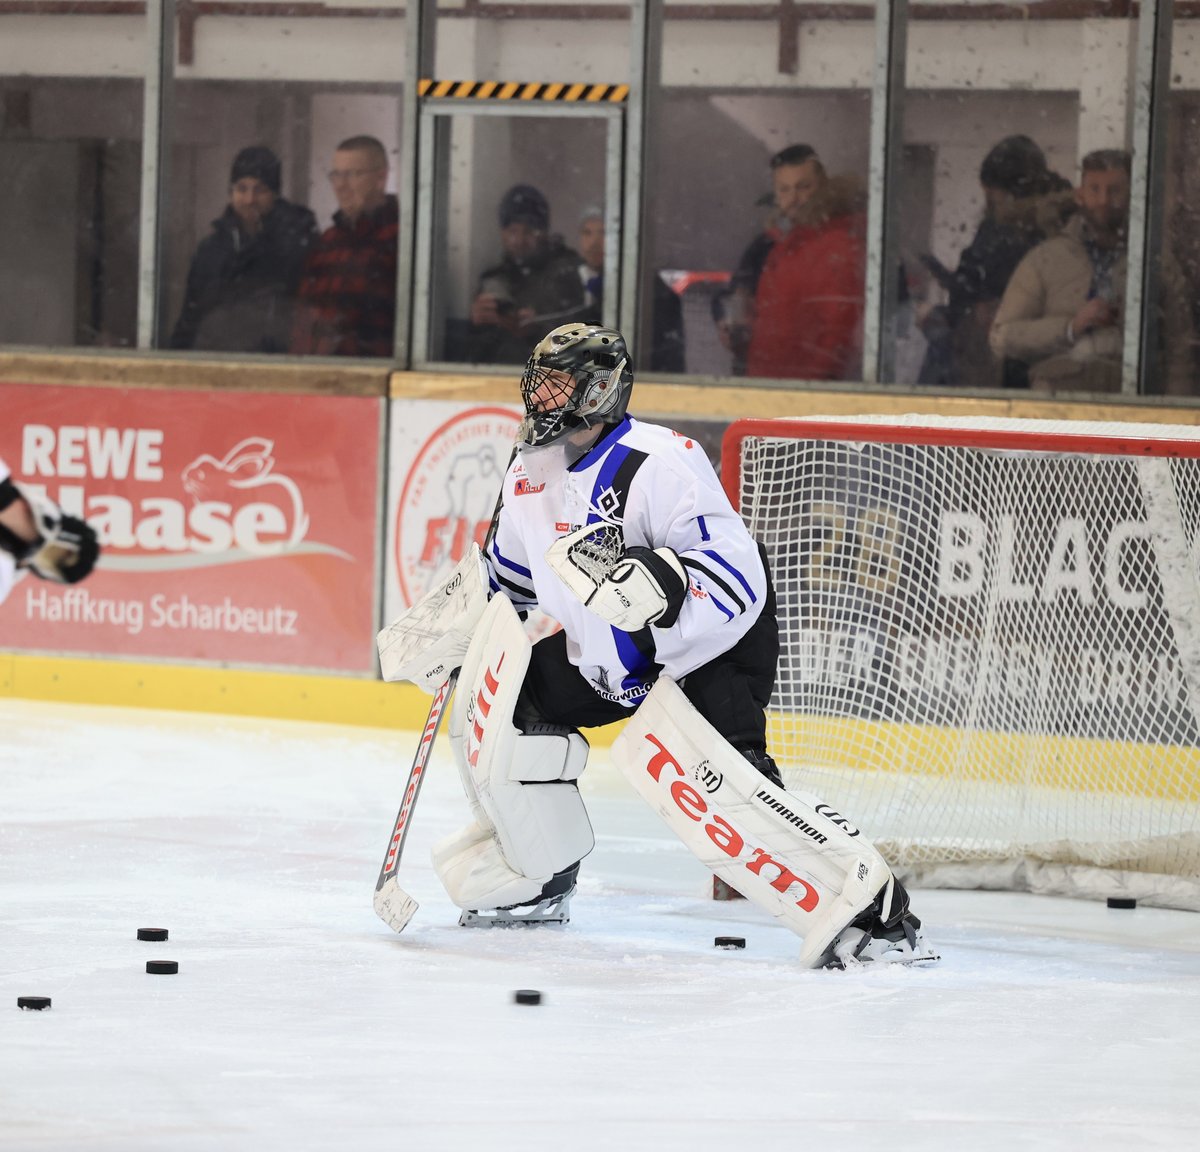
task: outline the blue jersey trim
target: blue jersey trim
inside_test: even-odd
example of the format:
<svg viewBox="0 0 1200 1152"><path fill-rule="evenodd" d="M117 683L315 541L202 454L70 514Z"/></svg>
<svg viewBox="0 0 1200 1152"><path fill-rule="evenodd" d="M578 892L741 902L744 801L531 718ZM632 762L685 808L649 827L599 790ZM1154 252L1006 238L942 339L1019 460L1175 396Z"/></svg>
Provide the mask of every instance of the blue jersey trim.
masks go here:
<svg viewBox="0 0 1200 1152"><path fill-rule="evenodd" d="M640 651L629 633L613 627L611 630L618 657L628 674L622 681L622 689L626 690L643 683L645 679L645 673L652 669L654 663Z"/></svg>
<svg viewBox="0 0 1200 1152"><path fill-rule="evenodd" d="M620 523L624 520L625 502L628 495L627 483L632 476L625 478L621 476L622 469L634 451L631 447L616 440L612 445L598 472L591 491L587 524L603 521ZM600 494L610 490L616 497L616 503L606 508L601 508L599 502ZM635 472L645 454L638 453L639 458L631 471Z"/></svg>
<svg viewBox="0 0 1200 1152"><path fill-rule="evenodd" d="M490 551L495 560L506 568L527 578L532 579L532 574L530 570L519 565L503 556L499 550L498 546L494 539L490 546Z"/></svg>
<svg viewBox="0 0 1200 1152"><path fill-rule="evenodd" d="M626 415L618 425L606 426L596 443L591 446L585 454L568 467L567 472L582 472L587 470L599 455L609 450L612 444L620 439L631 427L631 418Z"/></svg>
<svg viewBox="0 0 1200 1152"><path fill-rule="evenodd" d="M725 560L715 551L703 549L702 554L709 557L734 576L742 586L752 603L756 603L757 599L750 585L739 571Z"/></svg>

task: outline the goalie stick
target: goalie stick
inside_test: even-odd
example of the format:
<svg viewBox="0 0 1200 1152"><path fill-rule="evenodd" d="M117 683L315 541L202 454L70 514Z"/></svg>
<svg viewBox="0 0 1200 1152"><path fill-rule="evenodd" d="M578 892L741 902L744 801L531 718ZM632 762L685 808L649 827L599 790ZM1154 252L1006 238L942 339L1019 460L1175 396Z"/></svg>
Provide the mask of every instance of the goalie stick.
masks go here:
<svg viewBox="0 0 1200 1152"><path fill-rule="evenodd" d="M397 874L410 820L447 704L456 684L460 672L456 667L434 695L429 712L412 764L401 804L375 888L373 906L377 915L398 934L404 930L419 908L418 902L398 885ZM485 551L496 531L503 498L503 481L519 449L518 440L514 445L502 474L500 489L483 546Z"/></svg>
<svg viewBox="0 0 1200 1152"><path fill-rule="evenodd" d="M437 734L440 729L446 705L459 675L456 668L434 695L426 722L410 770L402 801L378 878L373 899L373 906L378 916L396 932L402 932L420 906L412 896L400 888L396 878L412 811L416 803Z"/></svg>

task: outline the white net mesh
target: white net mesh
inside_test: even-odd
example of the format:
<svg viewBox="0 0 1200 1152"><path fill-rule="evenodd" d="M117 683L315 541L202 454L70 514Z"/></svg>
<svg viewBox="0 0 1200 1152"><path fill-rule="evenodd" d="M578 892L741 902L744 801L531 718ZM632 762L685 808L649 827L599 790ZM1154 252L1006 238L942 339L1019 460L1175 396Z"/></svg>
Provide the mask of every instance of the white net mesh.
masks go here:
<svg viewBox="0 0 1200 1152"><path fill-rule="evenodd" d="M1143 901L1200 907L1200 601L1196 550L1200 520L1200 435L1193 429L1001 420L960 422L921 417L898 422L740 421L726 438L725 471L737 468L736 497L751 531L767 548L780 601L781 658L772 718L772 749L789 785L819 793L862 825L901 873L917 882L1137 894Z"/></svg>

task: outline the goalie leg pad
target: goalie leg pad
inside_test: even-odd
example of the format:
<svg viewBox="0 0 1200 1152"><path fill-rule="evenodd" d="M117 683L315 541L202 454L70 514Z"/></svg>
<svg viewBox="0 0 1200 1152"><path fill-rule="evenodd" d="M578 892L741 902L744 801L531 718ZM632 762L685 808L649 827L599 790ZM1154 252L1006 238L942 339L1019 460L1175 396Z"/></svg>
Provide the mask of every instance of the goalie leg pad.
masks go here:
<svg viewBox="0 0 1200 1152"><path fill-rule="evenodd" d="M833 944L843 929L875 904L876 895L893 879L889 866L865 836L829 806L810 796L784 791L765 778L700 715L673 681L662 676L613 745L612 761L706 867L805 939L799 961L806 967L821 967L829 961Z"/></svg>
<svg viewBox="0 0 1200 1152"><path fill-rule="evenodd" d="M464 662L450 718L451 743L474 818L473 827L435 849L434 864L452 899L462 908L500 907L535 900L554 875L571 867L590 852L595 841L584 805L574 782L587 762L587 743L578 732L539 723L528 735L513 726L513 713L531 654L531 646L521 622L507 597L497 594L482 616Z"/></svg>
<svg viewBox="0 0 1200 1152"><path fill-rule="evenodd" d="M528 903L540 896L545 880L529 878L514 870L503 857L493 828L473 822L434 846L432 857L434 867L452 901L461 909L496 908Z"/></svg>

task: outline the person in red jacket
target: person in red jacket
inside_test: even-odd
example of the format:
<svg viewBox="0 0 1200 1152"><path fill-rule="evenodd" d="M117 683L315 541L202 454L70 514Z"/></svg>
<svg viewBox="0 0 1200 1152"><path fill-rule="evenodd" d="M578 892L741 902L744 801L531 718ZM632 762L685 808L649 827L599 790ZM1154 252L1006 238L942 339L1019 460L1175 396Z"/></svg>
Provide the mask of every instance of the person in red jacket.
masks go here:
<svg viewBox="0 0 1200 1152"><path fill-rule="evenodd" d="M776 154L770 162L776 207L788 226L767 257L754 299L754 316L746 367L746 376L821 380L854 379L860 372L862 319L865 282L865 220L860 197L845 181L829 178L814 148L797 143Z"/></svg>

